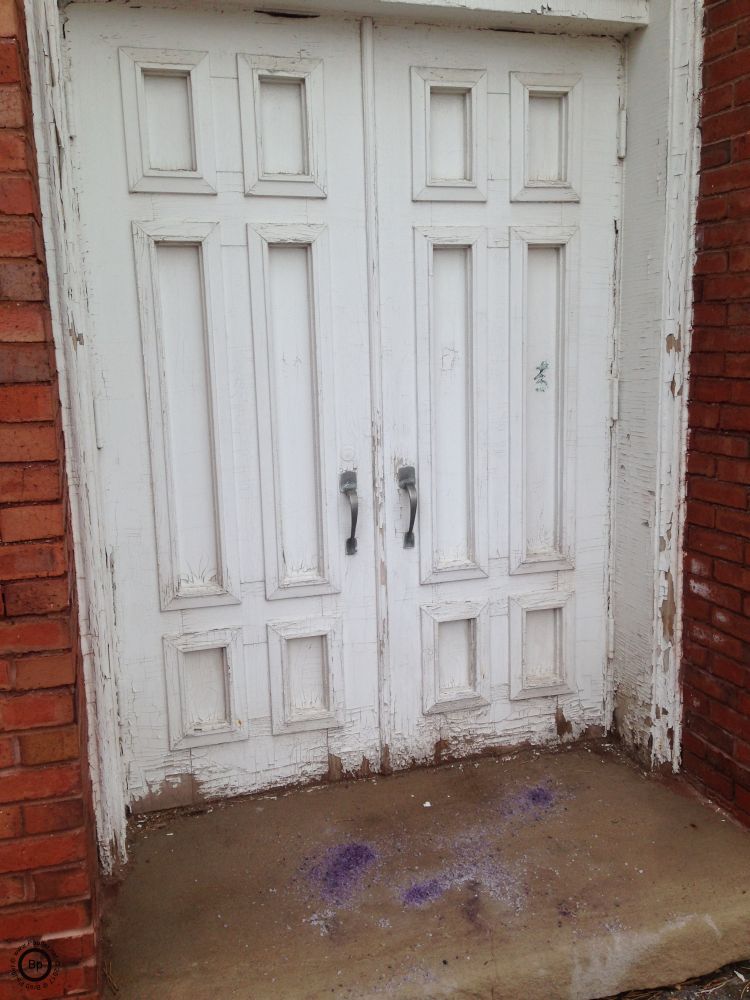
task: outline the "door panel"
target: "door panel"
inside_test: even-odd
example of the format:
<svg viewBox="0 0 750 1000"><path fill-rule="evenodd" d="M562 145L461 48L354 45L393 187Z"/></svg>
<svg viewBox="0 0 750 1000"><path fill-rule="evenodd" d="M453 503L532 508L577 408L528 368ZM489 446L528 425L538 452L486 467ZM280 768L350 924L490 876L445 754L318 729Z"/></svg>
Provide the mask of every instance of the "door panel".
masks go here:
<svg viewBox="0 0 750 1000"><path fill-rule="evenodd" d="M466 753L492 744L557 736L557 730L601 722L605 659L606 571L609 463L608 384L615 221L619 216L619 171L616 150L619 52L611 41L513 35L456 29L379 25L375 34L376 117L378 136L403 136L402 142L377 142L380 230L384 385L391 707L383 728L389 733L391 761L397 766L448 752ZM400 466L417 467L419 552L402 547L409 500L397 481Z"/></svg>
<svg viewBox="0 0 750 1000"><path fill-rule="evenodd" d="M219 236L212 223L132 224L148 415L150 451L153 465L161 474L154 476L154 510L160 597L162 610L237 603L240 599L233 461L231 449L231 419L227 403L227 340Z"/></svg>
<svg viewBox="0 0 750 1000"><path fill-rule="evenodd" d="M420 508L419 521L421 583L426 583L486 577L488 572L487 503L487 407L485 378L487 343L486 297L487 293L486 235L483 229L422 227L414 230L414 265L415 271L418 464Z"/></svg>
<svg viewBox="0 0 750 1000"><path fill-rule="evenodd" d="M339 590L338 502L333 370L334 349L330 308L329 250L326 227L272 224L247 228L253 299L254 354L256 365L256 395L260 448L260 478L263 501L264 542L268 599L335 593Z"/></svg>

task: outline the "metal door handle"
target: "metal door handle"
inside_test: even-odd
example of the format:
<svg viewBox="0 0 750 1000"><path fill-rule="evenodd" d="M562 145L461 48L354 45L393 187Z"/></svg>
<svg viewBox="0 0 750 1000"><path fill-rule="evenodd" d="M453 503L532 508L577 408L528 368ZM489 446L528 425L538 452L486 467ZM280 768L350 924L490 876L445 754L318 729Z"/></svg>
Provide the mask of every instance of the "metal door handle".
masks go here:
<svg viewBox="0 0 750 1000"><path fill-rule="evenodd" d="M340 492L346 496L350 504L351 520L351 528L350 535L346 540L346 545L345 550L347 555L354 555L357 551L357 546L356 531L358 515L357 476L355 470L349 470L341 473L340 478Z"/></svg>
<svg viewBox="0 0 750 1000"><path fill-rule="evenodd" d="M410 511L410 517L408 529L404 535L403 548L413 548L415 544L414 532L413 530L416 517L418 500L417 495L415 467L411 466L406 466L398 469L398 484L400 489L406 490L409 499Z"/></svg>

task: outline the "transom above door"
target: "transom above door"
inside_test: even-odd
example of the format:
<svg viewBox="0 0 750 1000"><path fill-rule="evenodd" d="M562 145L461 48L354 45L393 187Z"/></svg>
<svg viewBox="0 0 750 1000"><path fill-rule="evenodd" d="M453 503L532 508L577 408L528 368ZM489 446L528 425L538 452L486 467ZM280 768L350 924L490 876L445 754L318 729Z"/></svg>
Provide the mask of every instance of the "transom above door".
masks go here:
<svg viewBox="0 0 750 1000"><path fill-rule="evenodd" d="M101 385L97 408L102 486L116 593L121 720L130 798L139 809L333 773L361 771L545 736L601 722L606 635L611 286L619 187L616 134L619 48L613 41L523 35L356 21L74 7L70 38L78 126L81 214Z"/></svg>

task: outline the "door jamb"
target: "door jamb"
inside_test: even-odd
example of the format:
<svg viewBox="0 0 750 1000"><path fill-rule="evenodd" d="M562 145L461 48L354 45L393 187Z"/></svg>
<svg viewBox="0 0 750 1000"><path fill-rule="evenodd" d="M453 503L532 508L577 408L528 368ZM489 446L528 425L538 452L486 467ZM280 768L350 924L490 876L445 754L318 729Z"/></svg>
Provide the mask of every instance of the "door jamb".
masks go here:
<svg viewBox="0 0 750 1000"><path fill-rule="evenodd" d="M59 12L54 0L26 0L25 9L29 54L34 130L52 325L61 407L67 479L69 490L87 721L88 756L100 863L106 873L126 856L126 788L121 751L117 687L118 660L114 605L112 553L107 551L97 461L96 397L98 389L87 329L87 296L80 241L75 168L75 129L71 117L68 67L64 51L64 12Z"/></svg>
<svg viewBox="0 0 750 1000"><path fill-rule="evenodd" d="M671 763L673 771L679 771L682 733L682 689L680 681L683 607L683 545L686 486L689 368L692 333L693 281L696 253L694 235L698 193L698 171L700 159L699 105L703 49L701 0L676 0L670 3L669 93L667 118L665 256L662 284L662 350L659 377L659 411L655 487L654 573L654 628L651 729L648 741L652 766Z"/></svg>

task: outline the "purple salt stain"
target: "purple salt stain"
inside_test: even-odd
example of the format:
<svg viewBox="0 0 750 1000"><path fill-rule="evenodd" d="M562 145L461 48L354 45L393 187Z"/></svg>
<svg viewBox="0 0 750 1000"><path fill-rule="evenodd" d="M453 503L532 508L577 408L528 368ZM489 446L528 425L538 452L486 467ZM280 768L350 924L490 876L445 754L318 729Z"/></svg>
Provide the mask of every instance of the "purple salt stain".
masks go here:
<svg viewBox="0 0 750 1000"><path fill-rule="evenodd" d="M537 820L557 803L557 796L552 788L541 784L527 787L504 799L501 805L502 814L509 817L521 814L533 816Z"/></svg>
<svg viewBox="0 0 750 1000"><path fill-rule="evenodd" d="M523 796L530 807L537 808L549 808L555 803L556 799L555 793L550 788L540 785L525 790Z"/></svg>
<svg viewBox="0 0 750 1000"><path fill-rule="evenodd" d="M413 883L411 887L403 894L402 901L406 906L417 907L421 907L441 896L445 890L439 879L430 879L425 881Z"/></svg>
<svg viewBox="0 0 750 1000"><path fill-rule="evenodd" d="M421 908L430 905L448 893L457 891L465 893L468 888L474 894L482 892L518 914L523 908L528 892L523 880L523 874L519 866L512 867L504 864L500 847L496 842L498 827L496 822L489 824L480 824L456 837L437 837L435 843L441 850L444 860L440 866L430 871L428 877L398 889L398 897L404 907Z"/></svg>
<svg viewBox="0 0 750 1000"><path fill-rule="evenodd" d="M313 880L318 883L323 897L331 902L342 903L351 897L368 868L375 862L377 854L371 845L363 842L350 841L330 848L319 863L313 867L310 873Z"/></svg>

